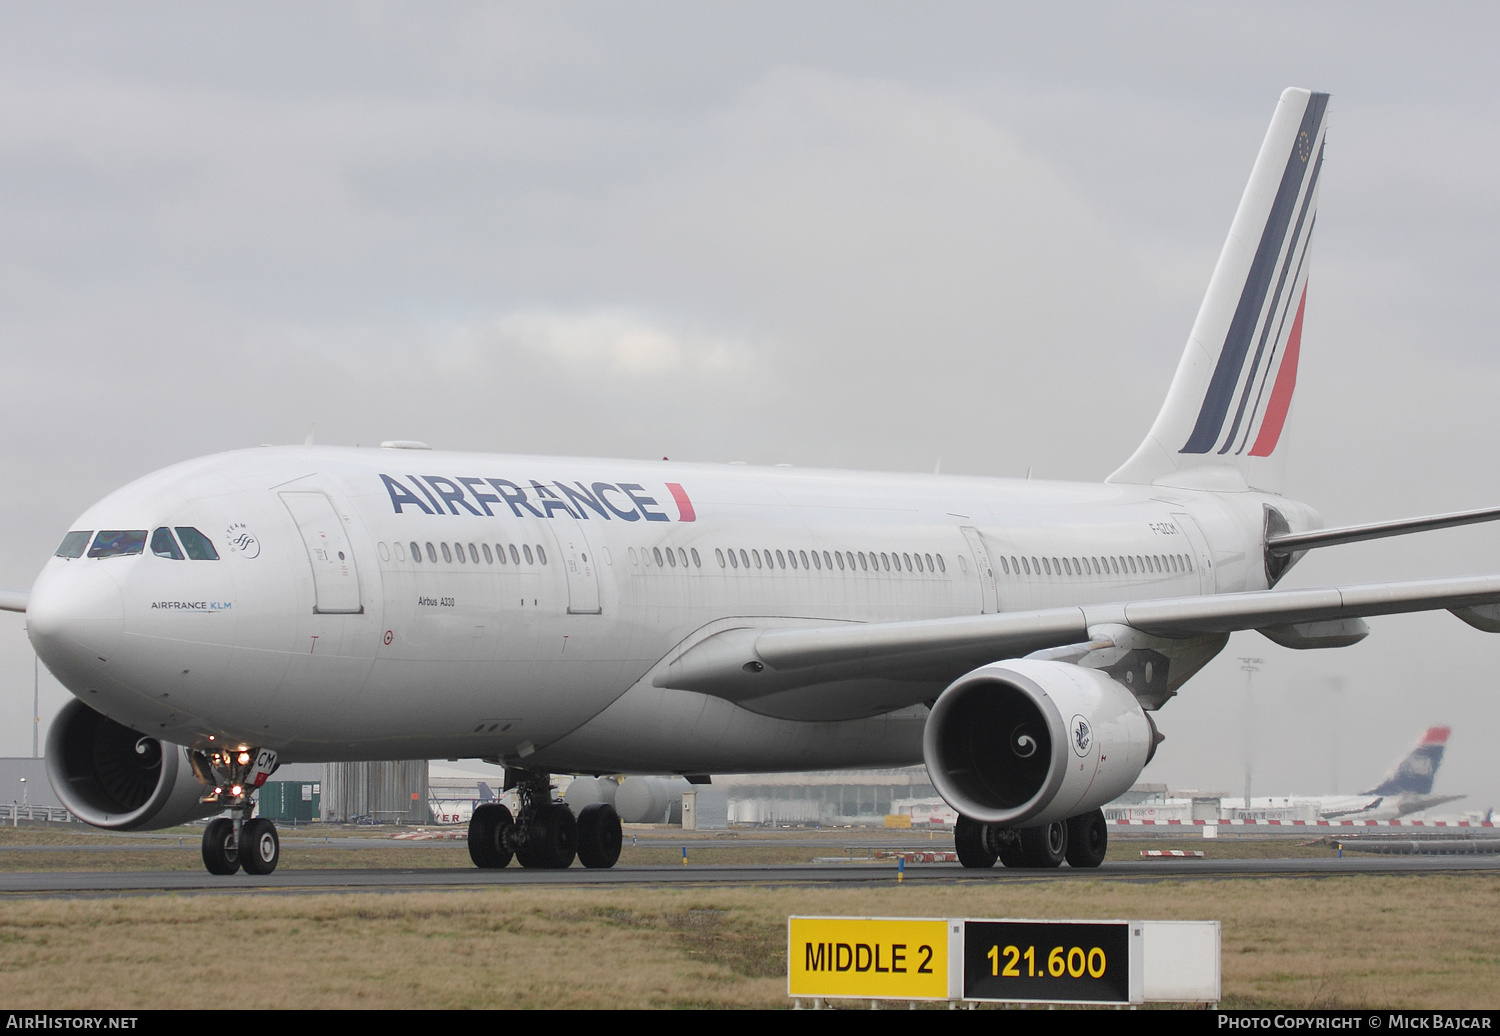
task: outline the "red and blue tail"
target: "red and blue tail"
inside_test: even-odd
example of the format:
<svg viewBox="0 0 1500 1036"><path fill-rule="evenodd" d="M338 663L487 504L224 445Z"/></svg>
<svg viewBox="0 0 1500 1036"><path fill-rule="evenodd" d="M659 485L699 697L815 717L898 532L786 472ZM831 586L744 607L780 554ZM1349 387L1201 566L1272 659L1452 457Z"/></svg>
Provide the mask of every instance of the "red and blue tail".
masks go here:
<svg viewBox="0 0 1500 1036"><path fill-rule="evenodd" d="M1316 220L1318 184L1323 161L1328 95L1292 88L1283 93L1230 230L1166 400L1145 442L1108 481L1137 484L1164 484L1211 489L1255 488L1278 493L1284 464L1278 450L1295 389L1308 276L1308 248Z"/></svg>
<svg viewBox="0 0 1500 1036"><path fill-rule="evenodd" d="M1364 794L1388 796L1402 794L1427 795L1431 793L1437 771L1443 759L1446 741L1450 733L1450 728L1446 726L1436 726L1428 729L1413 750L1388 773L1382 783Z"/></svg>

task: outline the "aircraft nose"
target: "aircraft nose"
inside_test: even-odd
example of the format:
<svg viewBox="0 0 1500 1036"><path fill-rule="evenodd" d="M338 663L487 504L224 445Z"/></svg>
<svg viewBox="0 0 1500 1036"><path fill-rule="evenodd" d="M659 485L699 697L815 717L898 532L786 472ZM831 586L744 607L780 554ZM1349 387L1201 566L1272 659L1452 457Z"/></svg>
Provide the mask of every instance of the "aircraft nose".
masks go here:
<svg viewBox="0 0 1500 1036"><path fill-rule="evenodd" d="M114 656L123 635L124 611L121 591L117 581L104 565L96 563L70 563L62 568L44 572L32 588L26 613L28 635L37 653L55 675L67 682L65 674L82 675L96 670Z"/></svg>

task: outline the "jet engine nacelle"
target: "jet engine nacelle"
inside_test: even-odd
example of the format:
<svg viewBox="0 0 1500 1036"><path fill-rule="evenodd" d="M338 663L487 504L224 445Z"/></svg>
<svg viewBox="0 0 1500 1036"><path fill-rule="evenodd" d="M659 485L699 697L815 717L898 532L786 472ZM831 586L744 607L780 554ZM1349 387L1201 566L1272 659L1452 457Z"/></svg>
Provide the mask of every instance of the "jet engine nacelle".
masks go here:
<svg viewBox="0 0 1500 1036"><path fill-rule="evenodd" d="M223 807L198 802L207 790L195 777L185 748L145 736L105 716L75 698L61 710L47 734L46 771L57 797L76 817L93 826L122 830L165 828L219 813Z"/></svg>
<svg viewBox="0 0 1500 1036"><path fill-rule="evenodd" d="M1153 728L1134 695L1103 672L1063 662L1020 659L986 665L959 678L938 697L924 729L924 758L934 787L952 807L974 820L1011 827L1037 826L1088 812L1118 797L1134 783L1151 756L1155 741Z"/></svg>

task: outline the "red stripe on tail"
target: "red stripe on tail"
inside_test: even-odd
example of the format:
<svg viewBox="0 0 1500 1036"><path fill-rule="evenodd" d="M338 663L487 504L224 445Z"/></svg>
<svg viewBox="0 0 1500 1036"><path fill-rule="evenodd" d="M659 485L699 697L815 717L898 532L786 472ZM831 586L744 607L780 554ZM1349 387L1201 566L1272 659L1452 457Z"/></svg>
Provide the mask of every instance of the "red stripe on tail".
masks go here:
<svg viewBox="0 0 1500 1036"><path fill-rule="evenodd" d="M1278 370L1272 393L1255 443L1250 452L1250 456L1269 456L1276 447L1288 412L1296 381L1300 342L1307 289L1305 285L1282 361Z"/></svg>

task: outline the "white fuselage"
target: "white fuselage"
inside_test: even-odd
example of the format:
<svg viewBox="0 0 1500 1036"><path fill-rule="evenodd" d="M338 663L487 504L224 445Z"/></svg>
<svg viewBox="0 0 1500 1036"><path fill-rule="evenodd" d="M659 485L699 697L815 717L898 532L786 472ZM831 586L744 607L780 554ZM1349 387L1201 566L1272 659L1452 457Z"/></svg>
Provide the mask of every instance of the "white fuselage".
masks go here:
<svg viewBox="0 0 1500 1036"><path fill-rule="evenodd" d="M776 626L907 620L1265 588L1262 505L1273 501L1297 530L1318 524L1309 508L1257 492L1215 493L1147 487L379 449L263 448L205 458L156 472L106 497L80 517L73 530L199 529L217 547L218 561L135 555L51 559L32 589L28 625L43 661L74 694L113 719L165 741L201 746L210 736L272 748L286 761L483 757L563 771L719 772L912 763L920 760L923 710L870 702L798 714L794 701L769 715L712 696L652 686L649 674L688 642L728 625ZM939 686L895 705L908 706L936 697Z"/></svg>

